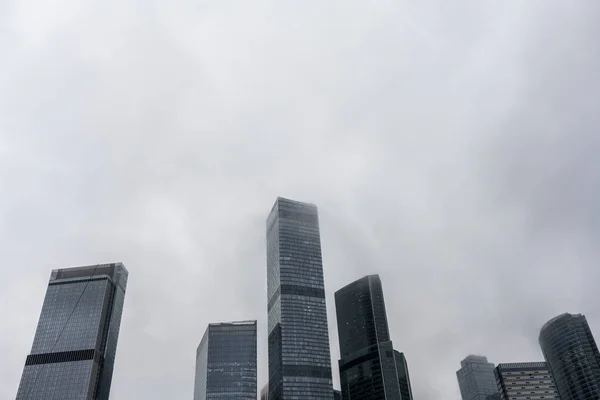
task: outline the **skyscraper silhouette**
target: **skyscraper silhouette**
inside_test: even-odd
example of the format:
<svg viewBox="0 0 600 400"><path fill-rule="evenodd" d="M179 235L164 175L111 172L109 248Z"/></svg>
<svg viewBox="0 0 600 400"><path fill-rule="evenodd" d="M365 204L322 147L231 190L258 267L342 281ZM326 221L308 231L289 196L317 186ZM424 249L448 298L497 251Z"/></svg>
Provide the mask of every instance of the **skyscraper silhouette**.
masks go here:
<svg viewBox="0 0 600 400"><path fill-rule="evenodd" d="M488 362L487 358L483 356L474 355L470 355L461 361L461 369L457 371L457 377L461 394L462 400L486 400L488 396L498 393L494 372L494 364Z"/></svg>
<svg viewBox="0 0 600 400"><path fill-rule="evenodd" d="M305 399L318 400L333 400L333 393L330 354L318 215L316 206L278 197L267 220L268 325L269 400Z"/></svg>
<svg viewBox="0 0 600 400"><path fill-rule="evenodd" d="M412 389L409 373L408 366L406 358L402 352L395 351L395 356L396 364L399 380L401 396L402 400L413 400Z"/></svg>
<svg viewBox="0 0 600 400"><path fill-rule="evenodd" d="M231 400L256 400L257 396L257 326L256 321L241 321L239 322L215 323L209 325L201 341L197 351L194 396L194 400L224 399Z"/></svg>
<svg viewBox="0 0 600 400"><path fill-rule="evenodd" d="M544 325L540 331L539 342L546 361L554 379L561 400L600 400L600 354L586 319L584 315L565 313L553 318Z"/></svg>
<svg viewBox="0 0 600 400"><path fill-rule="evenodd" d="M53 270L51 275L31 351L27 357L16 400L63 400L67 399L88 400L108 400L111 384L122 311L128 276L128 272L121 263Z"/></svg>
<svg viewBox="0 0 600 400"><path fill-rule="evenodd" d="M551 373L548 368L547 363L543 362L521 362L519 363L500 363L495 369L495 375L497 386L499 400L520 400L524 397L528 397L533 400L560 400Z"/></svg>
<svg viewBox="0 0 600 400"><path fill-rule="evenodd" d="M400 352L397 360L390 337L381 281L378 275L371 275L360 279L346 286L335 293L336 312L341 359L339 361L342 399L401 400L400 381L397 369L397 361L405 366L404 361L400 359ZM407 372L404 377L410 387Z"/></svg>

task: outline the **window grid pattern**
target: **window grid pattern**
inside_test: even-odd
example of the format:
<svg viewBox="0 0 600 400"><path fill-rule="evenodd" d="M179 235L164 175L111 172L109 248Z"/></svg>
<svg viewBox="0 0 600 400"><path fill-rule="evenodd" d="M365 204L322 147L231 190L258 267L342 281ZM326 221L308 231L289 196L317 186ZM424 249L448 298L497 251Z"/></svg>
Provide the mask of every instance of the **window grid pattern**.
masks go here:
<svg viewBox="0 0 600 400"><path fill-rule="evenodd" d="M101 348L104 348L104 360L100 375L98 394L98 399L108 399L109 397L113 373L120 327L124 305L125 293L127 274L120 270L116 271L117 278L115 281L115 285L111 287L110 298L107 303L108 307L107 313L109 321L108 325L104 325L105 333L102 335L106 342L101 344Z"/></svg>
<svg viewBox="0 0 600 400"><path fill-rule="evenodd" d="M81 399L108 400L128 273L124 266L119 263L99 266L82 267L58 270L52 272L33 343L31 353L26 362L16 400Z"/></svg>
<svg viewBox="0 0 600 400"><path fill-rule="evenodd" d="M552 374L559 395L562 400L577 400L600 399L600 354L585 317L580 314L562 314L545 324L540 333L539 341L545 359Z"/></svg>
<svg viewBox="0 0 600 400"><path fill-rule="evenodd" d="M486 400L488 396L498 393L494 372L495 365L488 362L486 357L471 355L461 361L462 368L457 371L457 376L462 400Z"/></svg>
<svg viewBox="0 0 600 400"><path fill-rule="evenodd" d="M333 396L329 342L319 228L317 210L314 205L278 198L267 220L267 259L269 331L269 399L279 400L324 399L331 400Z"/></svg>
<svg viewBox="0 0 600 400"><path fill-rule="evenodd" d="M75 283L49 286L47 292L37 328L31 353L35 354L94 348L95 349L101 324L102 309L108 286L108 279L88 282L83 281ZM79 303L75 309L75 304L80 297Z"/></svg>
<svg viewBox="0 0 600 400"><path fill-rule="evenodd" d="M397 351L394 351L399 381L400 386L401 398L403 400L413 400L411 383L409 373L408 366L405 355Z"/></svg>
<svg viewBox="0 0 600 400"><path fill-rule="evenodd" d="M28 392L27 400L33 399L38 400L87 400L92 398L93 390L91 384L97 373L96 364L91 360L71 362L36 365L27 366L24 371L17 399L24 399Z"/></svg>
<svg viewBox="0 0 600 400"><path fill-rule="evenodd" d="M552 376L545 362L533 362L531 363L508 363L500 364L496 367L495 372L496 381L501 400L540 400L559 399L558 393L555 386Z"/></svg>
<svg viewBox="0 0 600 400"><path fill-rule="evenodd" d="M399 379L393 345L390 340L381 280L378 275L371 275L360 279L346 286L335 293L336 309L341 358L339 364L342 393L342 398L347 400L361 398L376 400L400 400L401 396Z"/></svg>
<svg viewBox="0 0 600 400"><path fill-rule="evenodd" d="M210 324L198 348L197 357L195 400L219 399L236 400L256 400L257 396L257 336L256 321L246 323L236 322L235 323Z"/></svg>

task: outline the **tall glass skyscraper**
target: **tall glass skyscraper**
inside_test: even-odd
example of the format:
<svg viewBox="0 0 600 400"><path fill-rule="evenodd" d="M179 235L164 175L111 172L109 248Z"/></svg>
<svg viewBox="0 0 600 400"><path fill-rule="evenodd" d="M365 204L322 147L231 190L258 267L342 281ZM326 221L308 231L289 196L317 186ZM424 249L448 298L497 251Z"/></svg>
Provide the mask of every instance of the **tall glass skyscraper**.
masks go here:
<svg viewBox="0 0 600 400"><path fill-rule="evenodd" d="M565 313L550 320L542 327L539 338L539 342L546 361L552 373L561 400L600 400L600 354L586 319L584 315Z"/></svg>
<svg viewBox="0 0 600 400"><path fill-rule="evenodd" d="M194 400L222 399L233 400L256 400L257 396L257 326L256 321L242 321L240 322L217 323L209 325L197 349Z"/></svg>
<svg viewBox="0 0 600 400"><path fill-rule="evenodd" d="M333 392L328 331L318 216L316 206L278 197L267 220L268 325L269 400L333 399Z"/></svg>
<svg viewBox="0 0 600 400"><path fill-rule="evenodd" d="M110 390L116 350L127 282L128 272L121 263L53 270L50 279L37 328L31 352L27 357L16 400L108 400Z"/></svg>
<svg viewBox="0 0 600 400"><path fill-rule="evenodd" d="M520 363L501 363L496 367L495 372L496 381L500 400L559 400L560 398L557 391L551 374L545 362L522 362Z"/></svg>
<svg viewBox="0 0 600 400"><path fill-rule="evenodd" d="M494 364L488 362L487 358L483 356L474 355L470 355L461 361L461 369L457 371L457 377L461 394L462 400L486 400L487 396L495 394L498 392L495 379L494 370Z"/></svg>
<svg viewBox="0 0 600 400"><path fill-rule="evenodd" d="M360 279L346 286L335 293L336 310L341 358L339 364L342 396L344 400L358 399L387 400L401 400L401 395L395 355L388 328L387 318L381 282L378 275L371 275Z"/></svg>

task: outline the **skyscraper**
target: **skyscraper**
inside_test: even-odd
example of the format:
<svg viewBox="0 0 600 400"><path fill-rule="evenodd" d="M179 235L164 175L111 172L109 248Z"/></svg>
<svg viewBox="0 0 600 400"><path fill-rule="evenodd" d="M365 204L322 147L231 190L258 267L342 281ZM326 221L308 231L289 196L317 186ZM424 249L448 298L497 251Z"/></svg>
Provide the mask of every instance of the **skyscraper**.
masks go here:
<svg viewBox="0 0 600 400"><path fill-rule="evenodd" d="M107 400L109 396L128 274L122 263L91 266L53 270L51 274L30 355L27 357L16 400Z"/></svg>
<svg viewBox="0 0 600 400"><path fill-rule="evenodd" d="M333 391L329 342L318 217L316 206L278 197L267 219L268 326L269 400L305 399L333 399Z"/></svg>
<svg viewBox="0 0 600 400"><path fill-rule="evenodd" d="M217 323L209 325L203 337L197 350L194 400L222 399L233 400L256 400L257 396L257 326L256 321L243 321L239 322Z"/></svg>
<svg viewBox="0 0 600 400"><path fill-rule="evenodd" d="M486 400L487 396L497 393L497 388L494 373L494 364L488 362L487 358L483 356L474 355L470 355L461 361L461 369L457 371L457 376L461 394L462 400Z"/></svg>
<svg viewBox="0 0 600 400"><path fill-rule="evenodd" d="M523 399L538 400L545 399L549 400L554 399L560 399L550 372L545 362L524 362L520 363L501 363L495 369L495 373L497 388L499 392L500 400L519 400Z"/></svg>
<svg viewBox="0 0 600 400"><path fill-rule="evenodd" d="M356 399L389 400L399 400L401 397L399 380L393 346L389 333L385 306L381 282L378 275L371 275L360 279L335 292L336 311L341 359L339 363L342 396L344 400Z"/></svg>
<svg viewBox="0 0 600 400"><path fill-rule="evenodd" d="M542 327L539 338L539 342L546 361L554 379L561 400L577 400L600 399L600 354L586 319L584 315L565 313L550 320Z"/></svg>
<svg viewBox="0 0 600 400"><path fill-rule="evenodd" d="M399 352L395 350L394 352L396 364L400 387L401 396L402 400L413 400L412 391L409 374L407 361L403 353Z"/></svg>

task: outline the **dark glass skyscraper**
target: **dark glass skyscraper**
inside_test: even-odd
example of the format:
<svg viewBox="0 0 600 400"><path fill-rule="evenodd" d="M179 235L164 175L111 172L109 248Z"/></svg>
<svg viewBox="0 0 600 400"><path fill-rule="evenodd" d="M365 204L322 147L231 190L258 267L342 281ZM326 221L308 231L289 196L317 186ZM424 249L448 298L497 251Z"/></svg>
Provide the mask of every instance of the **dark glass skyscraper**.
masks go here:
<svg viewBox="0 0 600 400"><path fill-rule="evenodd" d="M342 396L344 400L358 399L387 400L397 400L401 399L399 380L393 346L390 338L381 282L378 275L370 275L353 282L335 293L336 311L341 358L339 364Z"/></svg>
<svg viewBox="0 0 600 400"><path fill-rule="evenodd" d="M397 370L398 375L401 395L402 400L413 400L411 383L406 358L402 352L394 351L395 358Z"/></svg>
<svg viewBox="0 0 600 400"><path fill-rule="evenodd" d="M197 349L194 400L222 399L231 400L256 400L257 396L257 328L256 321L243 321L239 322L218 323L209 325Z"/></svg>
<svg viewBox="0 0 600 400"><path fill-rule="evenodd" d="M107 400L109 396L120 324L127 282L128 273L122 263L62 269L52 271L36 332L31 352L27 357L16 400Z"/></svg>
<svg viewBox="0 0 600 400"><path fill-rule="evenodd" d="M497 388L499 392L494 400L556 400L560 399L551 374L545 362L522 362L520 363L501 363L495 369L495 373Z"/></svg>
<svg viewBox="0 0 600 400"><path fill-rule="evenodd" d="M565 313L550 320L542 327L539 338L539 342L546 361L552 373L561 400L600 400L600 353L591 332L585 316L580 314L571 314Z"/></svg>
<svg viewBox="0 0 600 400"><path fill-rule="evenodd" d="M461 394L462 400L486 400L488 396L498 393L494 372L495 365L489 362L485 356L474 355L470 355L461 361L461 369L457 371L457 377Z"/></svg>
<svg viewBox="0 0 600 400"><path fill-rule="evenodd" d="M268 323L269 391L269 400L333 399L333 393L330 354L318 216L316 206L278 197L267 220Z"/></svg>

